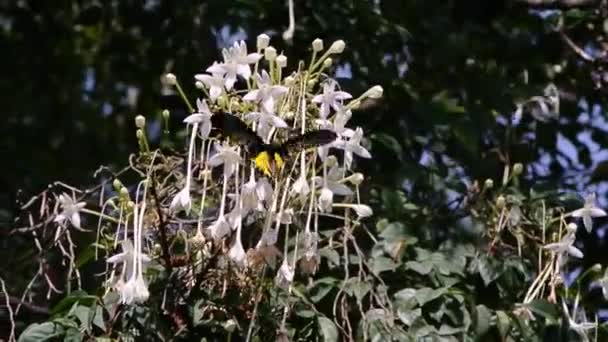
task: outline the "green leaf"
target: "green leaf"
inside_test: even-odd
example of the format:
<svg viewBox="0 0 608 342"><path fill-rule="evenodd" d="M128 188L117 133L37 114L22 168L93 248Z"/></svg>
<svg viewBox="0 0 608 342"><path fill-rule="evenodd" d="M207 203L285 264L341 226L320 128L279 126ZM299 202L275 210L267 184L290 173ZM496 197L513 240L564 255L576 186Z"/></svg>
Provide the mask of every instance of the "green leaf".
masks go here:
<svg viewBox="0 0 608 342"><path fill-rule="evenodd" d="M417 273L422 275L426 275L430 273L433 267L431 263L427 262L409 261L404 264L404 265L406 269L409 269Z"/></svg>
<svg viewBox="0 0 608 342"><path fill-rule="evenodd" d="M305 309L301 310L298 310L295 312L296 314L297 315L304 318L311 318L317 315L314 311Z"/></svg>
<svg viewBox="0 0 608 342"><path fill-rule="evenodd" d="M495 280L500 276L500 272L498 264L493 260L485 256L481 256L478 260L478 271L483 281L485 286L489 285L491 283Z"/></svg>
<svg viewBox="0 0 608 342"><path fill-rule="evenodd" d="M310 294L311 294L310 298L313 302L317 303L323 299L331 290L335 288L337 281L335 278L328 277L317 280L312 288L311 287Z"/></svg>
<svg viewBox="0 0 608 342"><path fill-rule="evenodd" d="M338 331L333 321L328 318L324 316L319 316L317 319L323 338L324 342L333 342L338 341Z"/></svg>
<svg viewBox="0 0 608 342"><path fill-rule="evenodd" d="M503 311L501 310L496 312L496 325L500 335L503 340L505 340L510 329L510 325L511 325L509 316Z"/></svg>
<svg viewBox="0 0 608 342"><path fill-rule="evenodd" d="M103 308L99 305L97 305L95 309L94 317L93 318L92 323L103 331L105 332L106 330L105 322L103 316Z"/></svg>
<svg viewBox="0 0 608 342"><path fill-rule="evenodd" d="M476 305L475 316L475 321L476 323L475 328L475 332L477 336L481 337L487 333L490 328L491 324L492 314L488 308L484 305Z"/></svg>
<svg viewBox="0 0 608 342"><path fill-rule="evenodd" d="M422 315L422 310L419 308L411 310L403 309L398 307L397 314L399 318L405 325L409 326L418 318Z"/></svg>
<svg viewBox="0 0 608 342"><path fill-rule="evenodd" d="M39 323L41 324L36 323L29 325L23 333L18 337L18 342L32 342L45 341L55 337L62 336L65 332L64 328L61 326L52 322Z"/></svg>
<svg viewBox="0 0 608 342"><path fill-rule="evenodd" d="M319 250L319 254L322 258L326 258L328 262L330 267L336 267L340 265L340 256L336 250L331 248L326 247Z"/></svg>
<svg viewBox="0 0 608 342"><path fill-rule="evenodd" d="M355 296L360 302L363 298L371 288L371 285L367 282L361 281L358 277L353 277L344 282L344 291L350 296Z"/></svg>
<svg viewBox="0 0 608 342"><path fill-rule="evenodd" d="M421 306L439 297L445 293L446 293L446 289L442 288L436 289L425 287L423 288L417 289L415 298L416 300L419 304Z"/></svg>
<svg viewBox="0 0 608 342"><path fill-rule="evenodd" d="M371 260L371 267L372 271L376 274L378 274L385 271L391 270L391 271L395 269L397 265L396 265L394 261L388 258L384 257L377 257Z"/></svg>
<svg viewBox="0 0 608 342"><path fill-rule="evenodd" d="M545 318L549 320L549 322L553 323L557 322L560 312L555 304L550 303L546 300L540 299L536 299L538 300L534 300L526 305L532 312Z"/></svg>
<svg viewBox="0 0 608 342"><path fill-rule="evenodd" d="M97 296L90 295L83 291L79 290L73 292L68 296L64 298L58 303L55 305L51 311L51 315L54 316L59 314L73 307L75 303L82 305L89 306L97 300Z"/></svg>

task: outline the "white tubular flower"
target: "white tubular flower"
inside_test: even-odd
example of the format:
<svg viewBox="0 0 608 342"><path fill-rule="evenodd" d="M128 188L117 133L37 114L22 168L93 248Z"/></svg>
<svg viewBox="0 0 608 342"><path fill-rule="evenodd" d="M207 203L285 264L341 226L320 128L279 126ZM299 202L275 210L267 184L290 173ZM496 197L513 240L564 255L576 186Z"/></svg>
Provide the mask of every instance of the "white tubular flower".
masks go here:
<svg viewBox="0 0 608 342"><path fill-rule="evenodd" d="M347 141L338 141L333 145L337 148L340 148L344 150L344 163L346 168L349 169L351 168L353 157L353 153L361 157L366 158L371 158L371 153L359 144L363 135L363 130L358 126L351 138Z"/></svg>
<svg viewBox="0 0 608 342"><path fill-rule="evenodd" d="M266 177L262 177L264 178L259 179L257 183L256 188L257 195L259 200L264 201L268 203L272 200L273 193L273 189L271 185Z"/></svg>
<svg viewBox="0 0 608 342"><path fill-rule="evenodd" d="M273 246L276 244L278 237L278 229L276 229L270 228L262 234L262 236L256 245L255 249L259 249L263 247L269 246Z"/></svg>
<svg viewBox="0 0 608 342"><path fill-rule="evenodd" d="M584 311L579 312L578 308L579 296L577 294L571 315L566 304L562 300L562 307L568 321L569 328L579 335L583 341L590 341L587 335L587 331L593 329L597 327L596 323L592 323L588 322L585 316ZM576 319L578 315L580 318ZM581 322L577 322L578 319Z"/></svg>
<svg viewBox="0 0 608 342"><path fill-rule="evenodd" d="M291 207L287 209L283 210L280 214L275 217L275 221L279 221L282 224L291 224L293 223L293 219L294 211Z"/></svg>
<svg viewBox="0 0 608 342"><path fill-rule="evenodd" d="M319 209L323 212L331 212L331 210L333 202L333 198L334 194L329 188L325 187L324 186L321 190L318 200L318 205Z"/></svg>
<svg viewBox="0 0 608 342"><path fill-rule="evenodd" d="M224 74L223 69L220 68L216 62L206 70L211 73L211 75L205 74L198 74L194 76L196 80L203 83L209 90L209 94L211 102L216 102L214 101L223 94L224 90L225 81L223 76ZM212 72L214 70L217 72Z"/></svg>
<svg viewBox="0 0 608 342"><path fill-rule="evenodd" d="M304 233L303 246L304 254L302 258L300 259L299 264L301 271L308 274L313 274L316 272L318 265L320 261L320 256L318 252L318 235L308 229Z"/></svg>
<svg viewBox="0 0 608 342"><path fill-rule="evenodd" d="M251 71L250 64L256 63L262 56L260 53L254 53L248 54L246 45L244 41L235 42L233 46L228 49L223 49L222 52L224 59L224 63L215 64L207 69L208 72L224 76L225 86L227 90L232 90L238 74L244 78L248 80L251 75Z"/></svg>
<svg viewBox="0 0 608 342"><path fill-rule="evenodd" d="M120 278L122 280L132 278L135 268L133 257L134 257L134 248L132 242L127 239L120 242L122 251L106 259L106 262L114 265L122 263L122 268ZM149 256L142 253L140 257L141 257L143 264L148 264L151 260Z"/></svg>
<svg viewBox="0 0 608 342"><path fill-rule="evenodd" d="M248 182L244 183L241 189L241 193L243 210L243 215L247 215L250 211L258 208L260 204L258 199L257 192L257 184L254 177L254 172L250 173L250 178Z"/></svg>
<svg viewBox="0 0 608 342"><path fill-rule="evenodd" d="M322 161L323 161L327 158L330 148L335 147L341 148L345 145L340 144L342 138L350 138L354 135L354 131L352 129L345 127L347 123L352 116L352 110L346 110L342 106L336 113L333 122L327 119L317 119L316 122L320 129L326 129L334 131L338 135L338 139L332 143L321 146L317 148L318 154Z"/></svg>
<svg viewBox="0 0 608 342"><path fill-rule="evenodd" d="M253 112L246 115L246 118L258 124L257 129L259 136L266 137L270 131L272 127L281 128L287 128L288 126L284 120L273 114L270 114L263 109L262 112Z"/></svg>
<svg viewBox="0 0 608 342"><path fill-rule="evenodd" d="M284 258L280 268L279 269L275 278L275 284L279 287L284 288L282 289L287 289L292 282L295 274L293 268L289 264L286 257Z"/></svg>
<svg viewBox="0 0 608 342"><path fill-rule="evenodd" d="M242 245L240 233L237 232L234 242L228 253L228 257L239 267L243 267L247 266L247 256L244 249Z"/></svg>
<svg viewBox="0 0 608 342"><path fill-rule="evenodd" d="M133 234L134 245L131 259L133 267L132 273L126 283L120 289L121 302L128 305L135 303L143 303L148 299L149 293L146 282L145 283L143 272L144 267L143 264L145 259L149 259L143 253L142 247L143 241L142 233L143 227L143 220L146 206L145 199L146 192L144 189L144 195L142 201L141 209L139 209L137 203L134 207L133 220L134 233ZM129 254L128 251L129 246L123 246L126 252L123 256L115 259L118 262L120 258L124 260L124 256Z"/></svg>
<svg viewBox="0 0 608 342"><path fill-rule="evenodd" d="M211 237L216 241L220 241L220 240L231 232L231 228L228 222L224 216L220 216L218 219L207 228L210 232Z"/></svg>
<svg viewBox="0 0 608 342"><path fill-rule="evenodd" d="M313 96L312 102L320 104L320 114L321 119L326 119L330 112L330 107L337 111L342 107L342 101L348 99L352 98L352 95L346 92L342 91L335 91L336 81L332 80L327 80L323 85L323 93L319 95Z"/></svg>
<svg viewBox="0 0 608 342"><path fill-rule="evenodd" d="M595 193L591 193L586 197L584 207L571 212L571 216L576 217L582 217L585 228L590 233L592 229L592 218L597 217L602 217L608 215L603 209L596 207L595 203L596 199Z"/></svg>
<svg viewBox="0 0 608 342"><path fill-rule="evenodd" d="M305 174L300 174L299 178L293 183L291 191L295 194L302 198L305 198L308 193L310 192L310 188Z"/></svg>
<svg viewBox="0 0 608 342"><path fill-rule="evenodd" d="M190 191L189 186L186 186L176 194L172 201L170 205L170 210L171 212L175 212L181 209L184 209L189 210L191 207L191 202Z"/></svg>
<svg viewBox="0 0 608 342"><path fill-rule="evenodd" d="M332 193L343 196L347 196L353 193L351 189L343 183L343 169L339 167L336 160L334 156L330 156L326 161L327 165L331 165L326 175L325 179L319 176L315 177L315 184L325 184L325 187L329 189Z"/></svg>
<svg viewBox="0 0 608 342"><path fill-rule="evenodd" d="M216 143L214 148L218 151L209 159L209 164L212 168L223 164L224 169L223 171L225 176L229 177L233 174L236 169L237 164L241 162L241 157L237 150L237 146L232 147L228 143L220 144L222 145Z"/></svg>
<svg viewBox="0 0 608 342"><path fill-rule="evenodd" d="M212 114L205 100L197 99L197 112L190 115L183 120L185 123L190 124L198 123L199 125L201 137L203 139L207 139L211 130L212 126L210 121Z"/></svg>
<svg viewBox="0 0 608 342"><path fill-rule="evenodd" d="M76 202L72 197L65 193L59 195L58 201L59 201L62 212L55 217L54 222L64 225L65 221L69 221L75 228L81 229L81 224L80 211L85 207L86 203L84 202Z"/></svg>
<svg viewBox="0 0 608 342"><path fill-rule="evenodd" d="M243 100L259 103L262 107L262 109L268 113L275 113L275 102L288 91L288 87L277 85L273 85L269 74L263 69L261 74L255 74L254 77L257 83L258 89L254 89L247 93L243 98Z"/></svg>
<svg viewBox="0 0 608 342"><path fill-rule="evenodd" d="M566 234L559 242L547 244L542 248L549 250L557 256L558 262L561 265L565 264L569 255L578 258L583 258L583 253L578 248L574 246L575 239L576 225L568 225Z"/></svg>

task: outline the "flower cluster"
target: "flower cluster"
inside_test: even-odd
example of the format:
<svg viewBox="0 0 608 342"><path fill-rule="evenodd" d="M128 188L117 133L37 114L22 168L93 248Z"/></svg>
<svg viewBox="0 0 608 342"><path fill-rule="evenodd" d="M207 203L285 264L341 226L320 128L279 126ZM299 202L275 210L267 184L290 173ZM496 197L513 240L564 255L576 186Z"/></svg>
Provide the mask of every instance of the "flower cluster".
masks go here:
<svg viewBox="0 0 608 342"><path fill-rule="evenodd" d="M343 41L336 41L323 53L322 40L316 39L312 46L312 57L308 67L301 62L293 72L287 72L288 59L269 44L269 37L263 34L258 37L256 52L249 52L245 42L241 41L222 51L223 60L216 62L194 77L195 86L202 93L192 114L184 119L189 135L185 172L174 176L174 191L170 191L165 219L184 223L179 226L185 234L187 243L200 259L204 256L203 250L220 250L225 263L233 264L239 269L256 268L265 263L276 269L275 283L288 290L297 272L314 273L320 261L319 248L324 240L320 238L321 222L330 222L332 227L355 227L363 217L372 216L372 208L360 202L359 187L365 176L356 171L356 157L371 158L361 127L346 127L354 112L366 98L382 97L382 87L375 86L357 98L339 88L339 84L326 73L333 62L331 56L343 52L345 45ZM123 225L122 252L107 259L108 263L122 265L121 272L110 282L120 293L122 302L129 304L147 300L148 292L143 273L144 266L150 259L144 252L143 237L149 178L141 197L138 190L135 201L129 201L119 222ZM246 124L266 144L279 144L293 136L321 129L334 132L337 139L325 145L305 144L291 150L274 164L266 155L264 173L256 169L256 157L248 146L223 134L214 134L222 127L214 127L214 114L230 113ZM166 74L167 83L175 86L190 106L174 74ZM196 232L183 226L196 222ZM244 235L253 237L254 243L242 240ZM127 231L132 226L132 243Z"/></svg>

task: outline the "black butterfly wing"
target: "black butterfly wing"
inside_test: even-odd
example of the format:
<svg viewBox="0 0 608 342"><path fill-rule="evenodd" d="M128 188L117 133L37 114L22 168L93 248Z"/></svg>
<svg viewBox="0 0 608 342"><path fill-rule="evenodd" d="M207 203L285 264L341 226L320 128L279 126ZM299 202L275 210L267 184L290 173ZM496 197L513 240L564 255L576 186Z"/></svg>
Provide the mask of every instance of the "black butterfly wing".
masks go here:
<svg viewBox="0 0 608 342"><path fill-rule="evenodd" d="M216 133L226 138L229 138L238 144L246 146L250 149L258 150L264 145L263 140L237 116L227 113L215 113L211 118L212 127L216 130Z"/></svg>
<svg viewBox="0 0 608 342"><path fill-rule="evenodd" d="M280 146L290 152L295 151L299 151L307 148L316 147L322 146L331 143L337 139L337 134L330 130L323 129L317 130L309 131L303 134L290 138Z"/></svg>

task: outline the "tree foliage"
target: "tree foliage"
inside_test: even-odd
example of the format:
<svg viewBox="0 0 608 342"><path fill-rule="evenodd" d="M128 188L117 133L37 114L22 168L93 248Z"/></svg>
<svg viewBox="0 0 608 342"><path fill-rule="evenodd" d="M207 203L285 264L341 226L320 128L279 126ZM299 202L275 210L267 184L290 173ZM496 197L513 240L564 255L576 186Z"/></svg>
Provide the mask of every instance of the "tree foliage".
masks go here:
<svg viewBox="0 0 608 342"><path fill-rule="evenodd" d="M2 257L6 262L1 274L22 340L56 337L78 340L93 337L116 338L135 331L167 337L220 339L244 337L252 309L242 302L260 288L266 294L257 307L257 336L280 336L283 307L291 308L286 333L293 340L339 340L353 338L412 340L423 337L439 340L535 340L579 337L571 322L591 321L604 307L602 265L606 264L600 218L589 232L574 214L588 194L596 191L599 205L605 204L606 164L604 158L608 36L607 1L502 0L498 1L336 1L332 2L294 1L295 33L292 41L280 39L288 24L288 5L274 1L203 2L145 1L84 1L74 2L0 2L0 45L5 53L5 75L0 82L5 124L0 127L6 168L0 178L5 193L0 194L0 216L13 226L4 231ZM181 122L190 112L176 91L162 79L170 71L184 81L221 58L220 50L243 38L252 46L258 33L269 33L277 50L288 56L288 69L297 71L298 61L308 59L314 38L346 41L345 52L333 57L332 71L344 90L359 95L377 83L383 86L384 98L363 103L350 122L369 133L363 144L371 149L373 159L356 161L365 178L360 195L375 211L353 234L351 243L320 250L322 264L314 277L296 277L291 295L272 286L272 275L257 277L256 287L247 279L228 278L223 296L214 283L173 311L163 306L163 289L174 280L160 261L154 264L150 299L144 306L125 306L101 289L96 274L105 267L94 255L95 234L73 231L75 264L83 283L77 284L53 242L56 208L49 205L66 188L59 182L39 191L55 180L92 190L82 195L90 205L116 194L110 185L118 176L126 186L138 183L140 175L121 169L129 164L129 155L139 149L134 118L142 112L147 117L149 144L170 156L184 157L186 133ZM584 258L552 252L543 246L562 241L581 250ZM199 94L193 82L181 81L186 95L194 99ZM599 317L598 341L607 335ZM364 269L364 275L344 272L351 267ZM168 124L161 113L164 108L171 112ZM200 309L216 305L212 316ZM570 222L579 225L574 234L568 229ZM209 269L208 282L219 281ZM96 220L88 219L85 227L95 227ZM352 238L338 231L338 240ZM131 158L132 167L145 161ZM169 239L179 244L180 238L170 234Z"/></svg>

